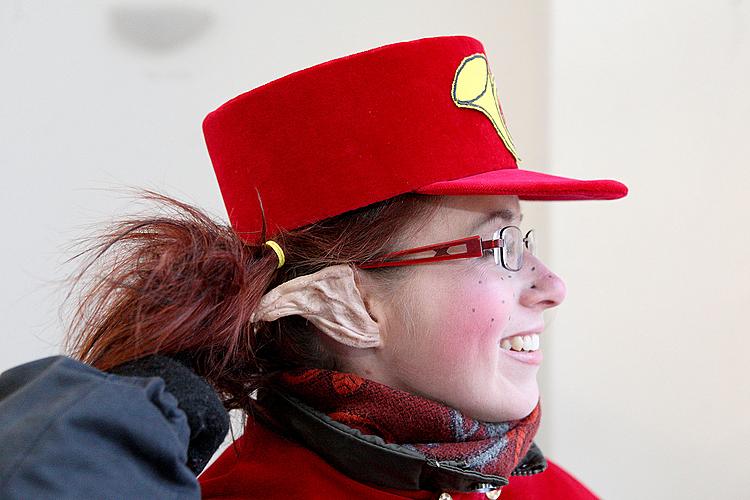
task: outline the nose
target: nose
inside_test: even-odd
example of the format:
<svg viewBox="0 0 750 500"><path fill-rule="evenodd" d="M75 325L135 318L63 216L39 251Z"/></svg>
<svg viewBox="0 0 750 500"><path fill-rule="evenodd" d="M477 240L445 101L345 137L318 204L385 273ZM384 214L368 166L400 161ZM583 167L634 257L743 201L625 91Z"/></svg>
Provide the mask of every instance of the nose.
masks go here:
<svg viewBox="0 0 750 500"><path fill-rule="evenodd" d="M524 258L524 264L521 272L523 287L520 294L520 303L529 308L539 307L543 309L547 309L560 305L564 300L567 293L567 289L565 283L558 275L553 272L537 257L526 251Z"/></svg>

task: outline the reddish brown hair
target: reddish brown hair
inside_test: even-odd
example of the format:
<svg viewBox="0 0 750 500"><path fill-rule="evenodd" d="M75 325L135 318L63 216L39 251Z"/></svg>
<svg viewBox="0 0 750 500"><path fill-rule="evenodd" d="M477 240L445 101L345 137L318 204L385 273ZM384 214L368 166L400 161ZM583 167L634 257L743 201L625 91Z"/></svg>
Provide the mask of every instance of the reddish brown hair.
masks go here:
<svg viewBox="0 0 750 500"><path fill-rule="evenodd" d="M265 292L283 282L333 265L372 259L401 247L403 237L430 218L438 204L425 203L429 196L408 193L293 230L274 233L273 238L283 248L287 263L277 270L277 256L268 245L247 245L229 225L215 220L199 208L147 189L137 191L138 198L156 203L161 213L119 219L97 235L79 240L85 249L67 261L88 257L80 268L68 278L73 283L65 299L66 303L78 289L79 297L64 342L67 353L102 370L152 353L178 354L217 389L228 409L249 409L251 393L279 371L294 366L336 368L336 360L323 349L317 335L310 334L316 328L301 316L288 316L271 323L259 323L257 333L248 319ZM385 286L396 284L409 267L366 270ZM267 240L264 225L261 241Z"/></svg>

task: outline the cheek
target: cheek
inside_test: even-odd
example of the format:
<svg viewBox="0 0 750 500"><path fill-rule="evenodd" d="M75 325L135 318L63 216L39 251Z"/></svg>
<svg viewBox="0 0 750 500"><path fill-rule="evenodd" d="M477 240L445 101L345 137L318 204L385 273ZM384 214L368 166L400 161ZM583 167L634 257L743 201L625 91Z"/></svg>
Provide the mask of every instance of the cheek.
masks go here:
<svg viewBox="0 0 750 500"><path fill-rule="evenodd" d="M431 309L430 329L435 338L439 338L440 342L435 343L435 347L440 350L442 355L479 355L485 350L498 343L511 317L513 290L502 281L494 283L495 279L475 276L470 273L459 280L449 280L455 285L450 289L436 291L434 305Z"/></svg>

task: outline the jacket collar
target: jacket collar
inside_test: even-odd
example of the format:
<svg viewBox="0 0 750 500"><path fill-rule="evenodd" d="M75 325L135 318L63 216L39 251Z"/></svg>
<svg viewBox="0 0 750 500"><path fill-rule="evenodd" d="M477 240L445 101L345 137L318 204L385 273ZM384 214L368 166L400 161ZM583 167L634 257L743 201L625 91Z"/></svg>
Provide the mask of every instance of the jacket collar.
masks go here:
<svg viewBox="0 0 750 500"><path fill-rule="evenodd" d="M415 451L399 445L387 443L377 436L367 435L338 422L291 396L271 388L258 391L256 417L278 432L298 441L322 457L343 473L358 481L395 489L436 491L475 492L498 488L508 484L509 479L501 476L485 474L463 467L462 463L432 460ZM538 446L532 442L528 452L512 472L512 476L537 474L547 469L547 462Z"/></svg>

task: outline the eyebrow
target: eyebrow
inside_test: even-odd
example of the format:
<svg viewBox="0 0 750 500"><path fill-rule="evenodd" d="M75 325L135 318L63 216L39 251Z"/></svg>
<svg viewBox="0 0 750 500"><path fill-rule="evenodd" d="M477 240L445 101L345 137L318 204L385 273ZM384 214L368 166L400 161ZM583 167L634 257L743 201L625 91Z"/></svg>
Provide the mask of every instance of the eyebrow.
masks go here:
<svg viewBox="0 0 750 500"><path fill-rule="evenodd" d="M485 215L480 219L471 227L471 231L477 230L486 224L500 220L510 223L518 219L519 223L523 221L523 214L517 214L513 211L509 209L500 209Z"/></svg>

